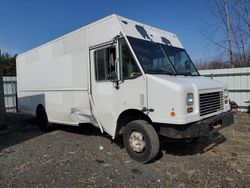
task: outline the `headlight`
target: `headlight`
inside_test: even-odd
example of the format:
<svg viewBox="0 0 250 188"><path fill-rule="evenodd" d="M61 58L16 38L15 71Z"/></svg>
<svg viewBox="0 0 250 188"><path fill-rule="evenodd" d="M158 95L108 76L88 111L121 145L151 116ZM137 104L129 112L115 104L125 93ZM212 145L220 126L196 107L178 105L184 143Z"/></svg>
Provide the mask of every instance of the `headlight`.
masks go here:
<svg viewBox="0 0 250 188"><path fill-rule="evenodd" d="M224 98L227 99L228 99L228 90L224 90Z"/></svg>
<svg viewBox="0 0 250 188"><path fill-rule="evenodd" d="M187 93L186 99L186 103L188 106L193 105L194 101L193 93Z"/></svg>

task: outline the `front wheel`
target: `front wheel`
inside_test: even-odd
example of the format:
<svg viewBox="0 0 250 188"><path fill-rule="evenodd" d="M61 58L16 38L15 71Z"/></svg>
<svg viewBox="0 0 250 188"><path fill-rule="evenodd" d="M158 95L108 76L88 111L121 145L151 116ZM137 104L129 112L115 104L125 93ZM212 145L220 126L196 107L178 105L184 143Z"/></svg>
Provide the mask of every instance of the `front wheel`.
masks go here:
<svg viewBox="0 0 250 188"><path fill-rule="evenodd" d="M150 161L156 157L159 152L159 139L157 134L155 130L151 124L143 120L136 120L131 122L126 126L125 131L123 137L124 144L127 152L131 158L137 161L142 163L146 163Z"/></svg>

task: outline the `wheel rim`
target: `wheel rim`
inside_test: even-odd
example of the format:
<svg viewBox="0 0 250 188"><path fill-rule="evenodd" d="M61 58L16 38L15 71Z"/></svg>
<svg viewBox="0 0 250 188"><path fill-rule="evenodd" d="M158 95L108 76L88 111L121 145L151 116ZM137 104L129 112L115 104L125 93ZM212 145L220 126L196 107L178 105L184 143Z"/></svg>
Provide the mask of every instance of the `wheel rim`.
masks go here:
<svg viewBox="0 0 250 188"><path fill-rule="evenodd" d="M142 153L145 150L146 144L144 137L144 136L141 132L137 131L133 131L130 136L129 141L130 145L133 150L134 151L138 153Z"/></svg>

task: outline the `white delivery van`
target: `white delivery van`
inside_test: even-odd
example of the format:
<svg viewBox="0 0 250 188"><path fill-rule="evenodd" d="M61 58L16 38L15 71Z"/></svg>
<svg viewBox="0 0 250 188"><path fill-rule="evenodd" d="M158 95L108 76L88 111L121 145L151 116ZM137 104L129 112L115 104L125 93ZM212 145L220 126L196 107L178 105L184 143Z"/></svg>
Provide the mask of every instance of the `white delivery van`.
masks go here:
<svg viewBox="0 0 250 188"><path fill-rule="evenodd" d="M116 15L111 15L79 29L41 46L19 55L17 61L18 111L36 115L40 129L47 130L54 123L64 124L76 126L86 123L90 123L111 135L114 140L117 135L123 135L124 144L129 156L138 161L145 163L153 159L159 153L159 140L158 135L163 135L172 138L195 138L208 134L233 123L233 116L230 110L227 88L220 82L207 78L201 77L179 40L175 34Z"/></svg>

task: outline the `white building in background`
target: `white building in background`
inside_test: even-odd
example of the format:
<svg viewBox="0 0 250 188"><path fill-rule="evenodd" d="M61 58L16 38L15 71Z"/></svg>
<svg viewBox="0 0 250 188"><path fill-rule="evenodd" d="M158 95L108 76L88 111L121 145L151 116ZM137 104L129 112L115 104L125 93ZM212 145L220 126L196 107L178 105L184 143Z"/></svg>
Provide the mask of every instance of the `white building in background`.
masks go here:
<svg viewBox="0 0 250 188"><path fill-rule="evenodd" d="M221 69L201 70L199 71L201 75L207 76L214 79L224 82L228 86L229 96L230 100L234 101L237 105L239 110L246 112L246 111L250 112L250 67L246 67L244 68L239 68Z"/></svg>

